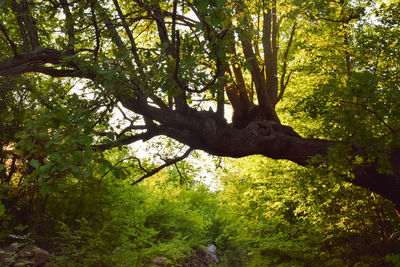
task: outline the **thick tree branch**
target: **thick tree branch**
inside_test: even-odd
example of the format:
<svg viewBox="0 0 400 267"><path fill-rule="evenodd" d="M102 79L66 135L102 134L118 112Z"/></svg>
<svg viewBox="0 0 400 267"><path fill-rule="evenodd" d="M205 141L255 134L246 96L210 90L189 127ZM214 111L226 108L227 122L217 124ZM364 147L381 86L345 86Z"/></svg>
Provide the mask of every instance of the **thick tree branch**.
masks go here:
<svg viewBox="0 0 400 267"><path fill-rule="evenodd" d="M393 148L389 156L390 164L393 173L388 173L381 170L381 166L375 162L371 164L367 165L359 166L354 169L354 173L355 177L354 180L348 180L352 183L368 189L376 193L380 194L393 202L400 216L400 166L400 148Z"/></svg>
<svg viewBox="0 0 400 267"><path fill-rule="evenodd" d="M21 0L21 4L18 4L16 0L13 0L13 4L14 10L19 14L17 15L21 20L22 23L23 21L23 26L28 36L33 50L39 47L40 46L37 31L35 28L34 23L31 16L28 2L25 0Z"/></svg>
<svg viewBox="0 0 400 267"><path fill-rule="evenodd" d="M245 10L244 4L242 1L238 6L238 11L244 14L243 23L239 32L239 38L241 42L244 55L250 71L252 79L254 82L258 99L259 106L260 108L257 116L269 120L280 121L275 111L274 106L273 98L271 96L270 89L267 85L266 79L263 74L262 70L260 70L260 66L252 45L251 38L251 19L247 17L247 14ZM271 27L268 28L271 30Z"/></svg>
<svg viewBox="0 0 400 267"><path fill-rule="evenodd" d="M276 2L275 0L271 7L267 7L263 15L263 35L262 39L264 51L265 77L266 89L269 96L273 105L276 105L276 100L278 87L277 74L277 65L278 47L277 42L279 25L277 21L276 6Z"/></svg>
<svg viewBox="0 0 400 267"><path fill-rule="evenodd" d="M240 63L237 59L237 55L233 35L230 40L231 44L231 48L230 48L232 56L231 59L231 65L233 72L233 76L229 68L228 72L235 81L235 84L232 86L228 86L226 91L229 98L233 106L234 113L239 114L239 117L243 117L248 111L252 107L252 103L249 98L246 88L246 86L243 75L242 70L239 66Z"/></svg>
<svg viewBox="0 0 400 267"><path fill-rule="evenodd" d="M22 41L24 49L24 52L29 52L30 48L28 37L23 21L22 17L20 13L20 7L16 1L17 0L13 0L12 3L12 8L16 16L17 23L20 31Z"/></svg>
<svg viewBox="0 0 400 267"><path fill-rule="evenodd" d="M39 48L31 52L18 54L16 57L5 60L0 62L0 76L5 76L19 74L29 72L38 72L50 75L56 77L70 77L93 78L97 75L93 71L87 70L83 71L78 69L75 64L71 63L67 63L63 58L70 55L53 49ZM71 69L61 69L41 66L45 64L51 64L60 65Z"/></svg>
<svg viewBox="0 0 400 267"><path fill-rule="evenodd" d="M259 67L259 63L254 53L253 48L250 41L242 36L242 48L247 62L249 66L252 78L255 84L256 90L257 95L259 104L262 110L265 111L265 119L275 120L279 121L279 120L273 106L270 95L268 94L268 90L266 86L266 82L264 76L261 71Z"/></svg>

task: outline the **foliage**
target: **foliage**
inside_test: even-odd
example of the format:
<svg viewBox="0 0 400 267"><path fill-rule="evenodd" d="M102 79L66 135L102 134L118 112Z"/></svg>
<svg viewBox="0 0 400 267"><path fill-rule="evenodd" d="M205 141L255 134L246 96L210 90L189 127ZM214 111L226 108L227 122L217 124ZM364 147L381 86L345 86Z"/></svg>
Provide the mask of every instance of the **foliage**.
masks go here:
<svg viewBox="0 0 400 267"><path fill-rule="evenodd" d="M66 201L67 197L61 197L62 202L54 201L54 208L48 207L48 213L58 213L59 217L51 219L61 224L56 226L60 235L60 240L54 240L61 250L59 260L68 264L80 264L84 266L110 266L145 265L149 263L151 259L158 257L165 257L168 263L172 264L191 255L193 247L197 247L207 243L207 229L212 221L205 212L205 206L212 205L212 197L204 187L188 189L182 188L179 184L165 183L166 175L160 175L148 184L145 184L132 188L124 182L118 182L111 178L105 178L97 188L93 185L86 187L82 191L74 189L76 196L70 191L64 193L74 202ZM65 205L65 214L54 211ZM70 214L68 210L75 211L75 215Z"/></svg>
<svg viewBox="0 0 400 267"><path fill-rule="evenodd" d="M112 176L101 177L91 176L84 180L70 178L68 182L59 186L56 193L49 194L46 200L46 207L36 219L39 225L34 236L36 242L46 247L52 247L58 261L62 266L125 266L136 265L140 266L150 264L150 260L157 257L165 257L168 264L173 264L180 260L191 256L192 248L200 246L211 240L207 235L207 230L211 224L213 211L216 207L216 202L210 192L203 186L186 189L172 182L166 183L167 175L163 174L156 177L151 183L132 187L124 181L115 180Z"/></svg>
<svg viewBox="0 0 400 267"><path fill-rule="evenodd" d="M235 251L226 250L226 266L241 266L243 261L248 262L249 266L302 266L306 265L317 266L330 266L364 264L384 264L384 256L399 249L399 241L393 237L399 230L399 219L393 211L391 204L372 194L368 193L345 182L323 169L308 170L297 167L289 162L276 162L255 156L246 160L245 165L243 160L231 161L227 172L221 181L224 189L221 193L224 200L224 216L234 221L226 229L229 242L223 234L217 242L223 248L226 243L236 243L236 250L241 249L246 251L239 260L234 258L239 254Z"/></svg>

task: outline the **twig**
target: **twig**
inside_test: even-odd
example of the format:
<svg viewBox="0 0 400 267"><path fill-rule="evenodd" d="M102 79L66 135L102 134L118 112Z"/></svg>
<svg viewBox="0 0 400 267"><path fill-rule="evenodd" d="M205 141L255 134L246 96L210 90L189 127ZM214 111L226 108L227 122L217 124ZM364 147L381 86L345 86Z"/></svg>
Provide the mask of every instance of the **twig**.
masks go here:
<svg viewBox="0 0 400 267"><path fill-rule="evenodd" d="M150 171L146 171L145 169L146 174L141 177L132 183L131 184L132 186L157 173L161 170L182 160L189 156L193 149L191 148L187 150L183 155L173 159L168 160L163 164L156 168ZM143 167L142 169L144 170Z"/></svg>

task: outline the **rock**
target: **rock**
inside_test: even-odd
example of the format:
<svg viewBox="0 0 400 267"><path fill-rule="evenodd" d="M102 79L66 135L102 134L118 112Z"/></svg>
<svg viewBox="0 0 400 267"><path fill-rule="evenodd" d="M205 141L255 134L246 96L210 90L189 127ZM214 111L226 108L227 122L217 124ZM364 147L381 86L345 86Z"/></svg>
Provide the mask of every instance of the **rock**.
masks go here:
<svg viewBox="0 0 400 267"><path fill-rule="evenodd" d="M5 248L4 247L3 251L8 252L17 252L18 250L18 245L17 243L13 243L11 244Z"/></svg>
<svg viewBox="0 0 400 267"><path fill-rule="evenodd" d="M1 251L0 252L0 266L6 266L10 264L11 262L12 264L12 258L6 257L5 253L7 252Z"/></svg>
<svg viewBox="0 0 400 267"><path fill-rule="evenodd" d="M193 256L184 260L181 265L187 267L209 267L210 265L214 265L218 263L217 253L217 249L215 245L211 244L207 245L205 250L200 248L193 248L194 254Z"/></svg>
<svg viewBox="0 0 400 267"><path fill-rule="evenodd" d="M51 255L46 251L37 247L37 249L35 249L35 252L34 261L36 265L41 266L51 261Z"/></svg>
<svg viewBox="0 0 400 267"><path fill-rule="evenodd" d="M31 244L27 245L23 247L23 244L13 243L5 248L0 250L0 266L23 266L46 267L57 267L58 265L54 263L51 255L47 251L40 248L35 245Z"/></svg>
<svg viewBox="0 0 400 267"><path fill-rule="evenodd" d="M26 246L21 250L19 251L18 255L21 257L26 258L30 258L30 259L34 257L35 253L34 251L35 249L39 249L38 247L32 244L30 244Z"/></svg>
<svg viewBox="0 0 400 267"><path fill-rule="evenodd" d="M176 266L189 267L206 267L213 266L219 263L217 256L217 247L213 244L209 244L204 247L193 247L192 249L193 253L190 257L179 260L176 264ZM144 266L155 267L160 267L171 266L166 257L159 256L151 259L151 260L146 262Z"/></svg>
<svg viewBox="0 0 400 267"><path fill-rule="evenodd" d="M18 251L18 247L17 244L14 243L10 245L3 249L0 249L0 265L3 266L8 266L13 263L16 258L16 252Z"/></svg>
<svg viewBox="0 0 400 267"><path fill-rule="evenodd" d="M215 245L211 244L209 244L208 246L207 244L207 249L206 251L208 259L210 264L218 264L219 262L217 256L217 249Z"/></svg>
<svg viewBox="0 0 400 267"><path fill-rule="evenodd" d="M151 258L150 262L155 265L151 265L155 267L158 266L164 266L164 265L167 260L167 258L163 257L157 257L152 259Z"/></svg>

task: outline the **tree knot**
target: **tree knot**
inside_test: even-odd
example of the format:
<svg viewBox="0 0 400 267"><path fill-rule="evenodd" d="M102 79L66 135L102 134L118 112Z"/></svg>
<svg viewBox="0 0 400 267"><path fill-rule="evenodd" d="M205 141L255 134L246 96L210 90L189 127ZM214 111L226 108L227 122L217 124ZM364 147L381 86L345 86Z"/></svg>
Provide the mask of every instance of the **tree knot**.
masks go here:
<svg viewBox="0 0 400 267"><path fill-rule="evenodd" d="M255 121L249 124L246 128L250 131L251 135L256 136L270 136L273 134L274 130L274 124L276 124L275 122L271 121L266 121L262 120L264 121Z"/></svg>
<svg viewBox="0 0 400 267"><path fill-rule="evenodd" d="M299 136L291 127L283 125L277 122L269 120L258 120L251 123L247 126L247 128L253 136L269 136L281 134L281 135L298 136Z"/></svg>

